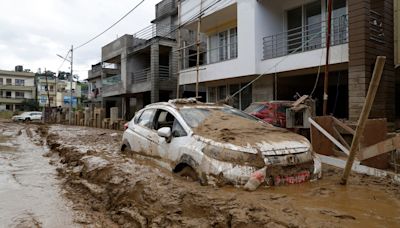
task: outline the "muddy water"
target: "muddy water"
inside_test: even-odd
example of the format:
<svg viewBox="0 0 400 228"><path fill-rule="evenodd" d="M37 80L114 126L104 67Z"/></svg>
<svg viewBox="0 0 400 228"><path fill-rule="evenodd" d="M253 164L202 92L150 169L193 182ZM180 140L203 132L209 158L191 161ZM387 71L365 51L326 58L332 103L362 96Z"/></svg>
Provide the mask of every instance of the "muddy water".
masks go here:
<svg viewBox="0 0 400 228"><path fill-rule="evenodd" d="M9 123L0 123L0 223L0 227L76 227L77 225L73 223L72 213L69 208L66 201L62 198L59 183L56 178L56 172L54 167L50 165L48 160L42 156L46 151L45 147L36 145L32 143L27 133L23 126Z"/></svg>

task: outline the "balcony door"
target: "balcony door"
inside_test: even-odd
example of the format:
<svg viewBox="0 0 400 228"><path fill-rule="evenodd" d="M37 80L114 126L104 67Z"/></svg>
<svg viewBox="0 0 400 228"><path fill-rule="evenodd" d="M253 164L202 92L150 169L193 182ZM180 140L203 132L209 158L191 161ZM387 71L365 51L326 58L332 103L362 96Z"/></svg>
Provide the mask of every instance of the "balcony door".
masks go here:
<svg viewBox="0 0 400 228"><path fill-rule="evenodd" d="M287 11L287 44L288 48L287 49L288 53L301 52L302 38L302 8L300 5L300 7Z"/></svg>

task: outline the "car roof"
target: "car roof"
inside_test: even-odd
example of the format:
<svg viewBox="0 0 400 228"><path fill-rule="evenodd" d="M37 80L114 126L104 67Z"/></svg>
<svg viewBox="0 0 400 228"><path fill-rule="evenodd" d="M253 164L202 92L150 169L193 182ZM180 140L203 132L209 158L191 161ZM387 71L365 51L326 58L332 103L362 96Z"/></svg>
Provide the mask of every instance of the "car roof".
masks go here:
<svg viewBox="0 0 400 228"><path fill-rule="evenodd" d="M206 106L209 107L222 108L226 106L226 105L219 104L213 103L204 103L197 100L193 98L185 98L181 99L174 99L170 100L167 102L159 102L150 104L145 107L146 108L151 108L151 107L155 108L158 106L167 106L176 109L184 107L202 107Z"/></svg>

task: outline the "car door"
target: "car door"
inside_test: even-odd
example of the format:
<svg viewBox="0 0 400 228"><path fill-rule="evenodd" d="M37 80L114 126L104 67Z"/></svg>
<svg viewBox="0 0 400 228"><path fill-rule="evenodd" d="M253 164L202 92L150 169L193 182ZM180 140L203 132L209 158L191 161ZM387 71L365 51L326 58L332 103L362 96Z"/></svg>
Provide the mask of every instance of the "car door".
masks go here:
<svg viewBox="0 0 400 228"><path fill-rule="evenodd" d="M158 109L156 115L154 124L155 130L157 130L163 127L170 127L172 135L170 139L167 139L158 135L158 153L165 162L170 165L174 164L180 157L183 151L182 149L192 142L192 139L188 136L188 132L184 128L182 123L179 119L176 114L172 114L172 112L165 109ZM171 166L171 169L175 168Z"/></svg>
<svg viewBox="0 0 400 228"><path fill-rule="evenodd" d="M133 148L130 148L138 153L153 157L159 157L157 147L158 141L158 137L157 133L154 128L154 118L156 109L145 109L141 114L136 124L132 126L133 135L131 144Z"/></svg>

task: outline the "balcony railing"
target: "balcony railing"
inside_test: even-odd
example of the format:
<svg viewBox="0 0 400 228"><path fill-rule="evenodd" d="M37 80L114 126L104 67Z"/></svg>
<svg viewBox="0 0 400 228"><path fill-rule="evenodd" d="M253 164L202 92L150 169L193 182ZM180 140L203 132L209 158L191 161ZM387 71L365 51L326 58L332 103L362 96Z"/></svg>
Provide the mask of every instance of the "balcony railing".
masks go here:
<svg viewBox="0 0 400 228"><path fill-rule="evenodd" d="M263 38L263 59L269 59L284 56L290 54L298 53L322 48L326 46L326 21L321 22L291 29L281 33L269 36ZM331 45L336 45L343 44L348 42L348 19L347 14L333 19L332 18L331 33Z"/></svg>
<svg viewBox="0 0 400 228"><path fill-rule="evenodd" d="M134 34L133 33L133 37L139 39L144 40L148 40L153 38L157 36L160 37L164 37L172 39L175 39L175 36L177 27L173 25L167 25L153 24L141 30Z"/></svg>
<svg viewBox="0 0 400 228"><path fill-rule="evenodd" d="M238 45L237 41L231 43L207 49L206 43L202 43L200 46L199 59L199 66L216 63L237 58L238 56ZM197 62L197 51L194 45L193 48L189 50L187 49L185 50L186 54L182 54L181 61L182 65L182 69L187 69L196 66Z"/></svg>
<svg viewBox="0 0 400 228"><path fill-rule="evenodd" d="M120 81L121 83L121 75L119 74L117 75L115 75L110 77L104 78L102 82L103 86L111 86L119 83Z"/></svg>
<svg viewBox="0 0 400 228"><path fill-rule="evenodd" d="M151 70L150 68L146 68L141 70L133 72L131 76L131 84L139 83L149 81L151 77ZM159 78L162 80L169 79L170 77L170 67L168 66L159 65Z"/></svg>

